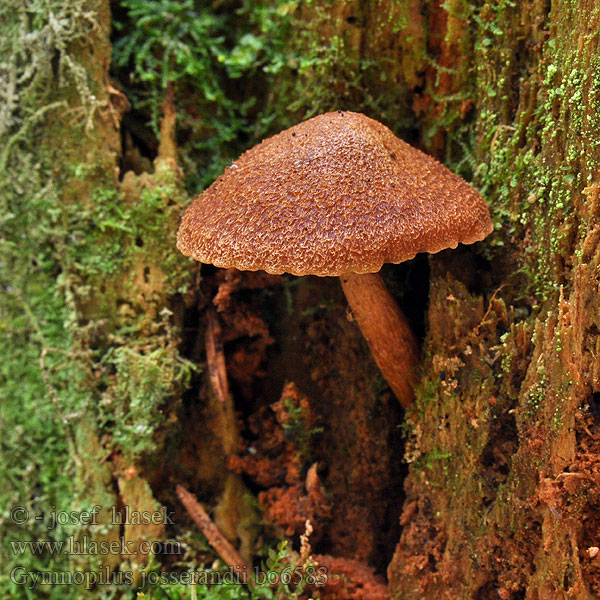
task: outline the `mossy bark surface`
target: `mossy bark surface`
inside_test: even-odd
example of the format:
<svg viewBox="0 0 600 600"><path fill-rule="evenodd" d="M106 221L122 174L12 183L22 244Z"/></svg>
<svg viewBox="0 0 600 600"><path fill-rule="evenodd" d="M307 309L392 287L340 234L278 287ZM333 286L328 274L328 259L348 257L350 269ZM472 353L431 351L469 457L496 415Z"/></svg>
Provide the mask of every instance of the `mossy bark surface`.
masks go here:
<svg viewBox="0 0 600 600"><path fill-rule="evenodd" d="M449 116L452 101L438 105L439 86L465 94L471 116L465 126L450 125L444 137L451 153L454 140L467 152L457 160L470 163L474 180L489 201L497 232L476 249L433 256L424 361L415 410L406 415L411 429L406 452L410 462L400 542L388 571L391 591L400 598L593 598L599 591L595 558L598 465L597 461L598 323L600 117L599 8L593 2L501 2L474 7L459 3L445 3L445 23L437 43L441 73L425 85L432 91L425 118L434 125L438 114ZM445 58L449 52L455 57L447 72Z"/></svg>

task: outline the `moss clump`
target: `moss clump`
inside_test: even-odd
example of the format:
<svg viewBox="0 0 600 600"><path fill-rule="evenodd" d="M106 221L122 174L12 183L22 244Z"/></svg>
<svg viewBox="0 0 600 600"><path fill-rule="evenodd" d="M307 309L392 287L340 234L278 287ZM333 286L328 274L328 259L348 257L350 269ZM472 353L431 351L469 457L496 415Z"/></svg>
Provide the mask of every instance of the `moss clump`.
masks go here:
<svg viewBox="0 0 600 600"><path fill-rule="evenodd" d="M394 15L403 11L392 3L384 10L362 14L350 5L304 3L292 0L225 2L216 7L206 3L123 0L115 14L113 72L132 103L132 136L155 148L159 127L160 109L167 85L173 85L179 117L178 136L181 163L185 171L187 189L196 192L208 184L243 151L267 136L318 113L341 108L365 112L397 128L411 124L405 86L393 58L384 52L373 56L357 52L357 44L374 29L374 43L381 43L380 36L395 27Z"/></svg>
<svg viewBox="0 0 600 600"><path fill-rule="evenodd" d="M106 373L101 382L107 387L101 394L100 407L100 416L103 431L111 435L111 446L124 453L129 463L156 450L155 431L169 418L164 409L166 401L177 396L186 386L195 367L179 355L175 344L167 344L168 337L159 331L155 337L145 337L143 349L140 347L138 338L121 346L112 345L100 359ZM168 329L168 318L164 327ZM162 313L167 318L169 313Z"/></svg>

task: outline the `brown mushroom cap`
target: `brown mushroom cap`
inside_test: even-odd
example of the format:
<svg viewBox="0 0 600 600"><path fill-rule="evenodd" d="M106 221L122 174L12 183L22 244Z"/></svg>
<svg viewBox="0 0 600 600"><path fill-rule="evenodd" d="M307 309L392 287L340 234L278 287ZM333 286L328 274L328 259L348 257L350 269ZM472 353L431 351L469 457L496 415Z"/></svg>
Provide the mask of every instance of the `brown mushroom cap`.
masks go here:
<svg viewBox="0 0 600 600"><path fill-rule="evenodd" d="M335 276L348 272L378 272L384 263L398 263L412 258L419 252L434 252L482 240L492 229L487 205L477 191L434 159L400 140L384 125L361 114L338 111L317 116L265 140L245 153L193 202L186 212L179 228L177 246L185 254L201 262L244 270L263 270L275 274Z"/></svg>

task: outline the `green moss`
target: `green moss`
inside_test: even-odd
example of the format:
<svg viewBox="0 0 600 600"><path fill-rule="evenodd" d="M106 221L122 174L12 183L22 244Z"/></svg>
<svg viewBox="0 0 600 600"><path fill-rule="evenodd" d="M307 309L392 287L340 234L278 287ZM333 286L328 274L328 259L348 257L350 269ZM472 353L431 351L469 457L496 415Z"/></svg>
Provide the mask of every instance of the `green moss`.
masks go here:
<svg viewBox="0 0 600 600"><path fill-rule="evenodd" d="M408 124L405 87L398 81L396 65L386 56L360 56L355 49L354 29L339 15L334 2L303 4L295 0L226 2L214 7L206 3L123 0L115 25L117 32L114 48L113 73L127 93L135 111L142 116L158 136L158 121L167 83L173 84L179 116L180 159L186 174L186 187L193 192L203 188L246 149L265 137L313 115L341 108L365 112L397 128ZM390 11L383 14L381 28L393 28L390 18L402 19L402 8L390 5ZM364 16L358 13L355 18L360 22Z"/></svg>
<svg viewBox="0 0 600 600"><path fill-rule="evenodd" d="M65 252L64 261L91 286L111 276L130 270L133 264L141 259L149 263L154 263L163 270L173 291L183 291L188 270L183 266L187 263L179 253L173 251L174 243L174 225L182 207L175 201L182 198L181 192L172 185L163 185L159 183L142 189L138 198L128 201L120 190L113 188L97 188L90 199L83 202L74 201L64 205L65 214L60 215L65 229L69 231L69 243L64 243Z"/></svg>
<svg viewBox="0 0 600 600"><path fill-rule="evenodd" d="M137 595L137 599L170 600L260 600L267 598L297 598L306 593L305 589L318 581L323 583L323 570L314 565L310 558L303 563L298 555L293 553L286 542L282 542L275 548L270 550L259 571L259 577L247 585L243 585L235 581L231 571L212 569L193 569L183 573L179 580L187 583L174 583L167 574L156 571L147 575L148 580L158 582L153 585L148 585ZM210 584L209 581L223 581L219 584ZM330 578L340 576L328 574ZM294 572L294 577L288 576Z"/></svg>
<svg viewBox="0 0 600 600"><path fill-rule="evenodd" d="M132 461L153 449L155 430L166 420L158 410L186 384L192 367L177 354L178 336L166 310L169 295L186 290L188 263L174 251L174 229L181 206L186 200L174 170L158 164L152 180L146 180L137 194L120 192L114 174L114 157L97 136L96 112L105 108L82 42L92 39L97 52L103 47L94 37L101 29L96 3L26 3L7 2L0 9L0 49L7 60L0 67L0 77L10 85L1 88L0 133L3 148L0 163L1 256L0 328L4 342L0 350L0 426L3 487L0 498L5 508L23 505L32 517L21 527L5 519L0 523L1 555L6 573L17 563L32 571L88 570L119 563L119 556L81 557L74 565L66 554L14 554L7 542L23 540L64 540L70 535L86 534L97 540L118 538L118 529L106 522L84 533L71 525L53 528L32 516L49 514L54 510L79 510L97 503L107 507L116 503L107 451L122 452ZM159 292L144 289L143 266L146 260L165 274ZM22 597L23 590L3 574L0 581L1 597ZM67 598L79 595L76 586L44 588L49 598ZM125 301L136 307L134 311L118 311ZM132 433L142 428L146 436L142 441ZM110 396L113 410L101 402Z"/></svg>
<svg viewBox="0 0 600 600"><path fill-rule="evenodd" d="M547 43L547 60L543 60L537 99L532 110L526 108L518 112L513 122L498 123L499 115L492 110L482 110L478 124L481 140L480 147L485 149L492 147L492 151L476 170L476 181L491 202L495 229L509 229L511 234L523 236L525 228L534 224L535 230L532 234L538 243L530 245L525 260L520 267L530 284L529 292L544 302L555 295L557 277L555 257L561 254L568 240L569 227L572 216L573 194L580 193L588 173L582 173L581 136L591 134L596 120L585 119L589 82L598 77L597 68L586 70L578 66L579 50L560 47ZM487 67L479 73L485 81L477 87L501 87L507 79L506 75L492 76L493 71ZM481 49L482 61L488 64L497 59L501 72L506 63L499 50ZM488 93L480 102L483 106L490 104Z"/></svg>
<svg viewBox="0 0 600 600"><path fill-rule="evenodd" d="M73 428L87 400L80 387L86 372L73 349L72 332L64 325L72 320L69 305L56 282L60 269L51 240L56 229L60 192L53 177L54 157L52 149L40 146L40 127L57 109L64 110L66 106L51 95L51 79L58 77L63 86L73 85L85 107L90 108L91 92L82 66L68 52L69 46L88 35L94 23L87 19L85 2L19 2L7 1L0 6L0 53L4 57L0 69L0 137L2 149L0 157L0 255L0 280L3 290L0 296L0 326L3 342L0 349L0 459L2 464L0 502L6 512L0 523L0 553L4 571L0 579L0 595L4 598L23 598L24 589L12 583L6 575L17 563L29 571L64 570L68 567L66 555L34 554L15 555L8 541L64 539L69 531L65 525L49 529L48 516L54 507L69 509L74 499ZM31 516L22 526L10 521L8 511L17 506L24 506ZM77 591L47 589L47 598L65 598Z"/></svg>
<svg viewBox="0 0 600 600"><path fill-rule="evenodd" d="M456 293L461 288L445 273L434 279L429 313L432 330L425 367L426 381L419 384L420 409L415 416L407 450L418 460L410 465L420 492L431 504L431 523L453 523L452 527L440 526L449 536L444 548L446 555L467 557L466 546L482 556L481 549L497 543L496 532L511 530L505 542L510 547L512 534L520 547L533 546L533 556L524 558L558 588L564 586L562 576L573 577L568 552L535 555L544 538L525 521L543 520L547 508L530 510L528 502L538 503L540 472L556 474L562 467L562 455L577 452L572 415L587 398L571 381L571 368L580 352L579 323L566 324L574 312L573 299L587 298L587 273L595 268L582 250L585 238L596 222L584 188L597 179L599 162L598 61L591 49L597 44L597 27L588 25L590 14L554 7L549 18L542 3L531 5L532 15L514 2L497 2L471 6L474 69L468 73L469 81L461 89L470 91L475 107L470 122L445 120L448 165L474 181L490 204L495 231L481 250L499 276L483 300L485 318L477 327L481 340L469 329L451 345L443 337L461 326L447 310L449 293L456 297L467 319L473 298ZM463 364L455 375L460 402L437 381L440 366L458 356ZM497 587L497 564L481 560L461 571L461 578L486 572ZM450 453L447 469L437 459L429 462L426 476L420 461L440 448ZM526 576L511 592L535 595L537 588ZM508 310L495 321L491 296L502 299ZM455 595L472 595L472 588L456 584ZM548 31L537 32L534 22L553 22ZM510 564L504 572L519 572L522 566ZM446 107L436 107L432 114L440 115ZM432 499L431 487L442 489ZM477 323L482 315L476 311L473 317ZM581 29L583 38L571 35ZM440 591L430 587L431 596Z"/></svg>
<svg viewBox="0 0 600 600"><path fill-rule="evenodd" d="M162 336L157 336L152 345L150 339L146 337L143 351L138 349L139 339L135 338L135 343L119 347L112 347L102 356L101 363L110 369L103 381L107 389L101 394L100 413L104 431L111 434L111 444L126 455L128 461L133 462L135 458L156 450L155 431L168 419L163 409L166 401L173 398L188 385L191 373L195 368L193 364L181 358L173 345L166 345L166 339Z"/></svg>
<svg viewBox="0 0 600 600"><path fill-rule="evenodd" d="M445 451L438 449L434 449L423 456L418 463L415 464L415 468L418 469L421 465L421 468L430 469L437 465L438 461L445 461L441 466L442 469L447 470L449 467L449 463L447 462L452 456L452 452Z"/></svg>
<svg viewBox="0 0 600 600"><path fill-rule="evenodd" d="M434 380L424 380L416 391L416 405L421 413L426 410L430 404L437 405L439 392L441 388L441 379L436 379Z"/></svg>

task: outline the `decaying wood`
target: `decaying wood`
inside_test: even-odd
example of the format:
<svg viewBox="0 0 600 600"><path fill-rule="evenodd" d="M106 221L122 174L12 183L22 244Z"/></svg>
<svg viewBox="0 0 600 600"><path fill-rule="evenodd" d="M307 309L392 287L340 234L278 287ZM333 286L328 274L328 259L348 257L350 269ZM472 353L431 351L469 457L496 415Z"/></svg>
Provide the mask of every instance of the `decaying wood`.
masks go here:
<svg viewBox="0 0 600 600"><path fill-rule="evenodd" d="M227 456L235 454L239 448L239 435L235 420L235 413L232 399L229 388L224 351L223 347L221 327L215 310L211 308L207 311L206 348L207 365L211 386L215 400L215 409L219 415L220 423L219 430L222 442L223 450Z"/></svg>

